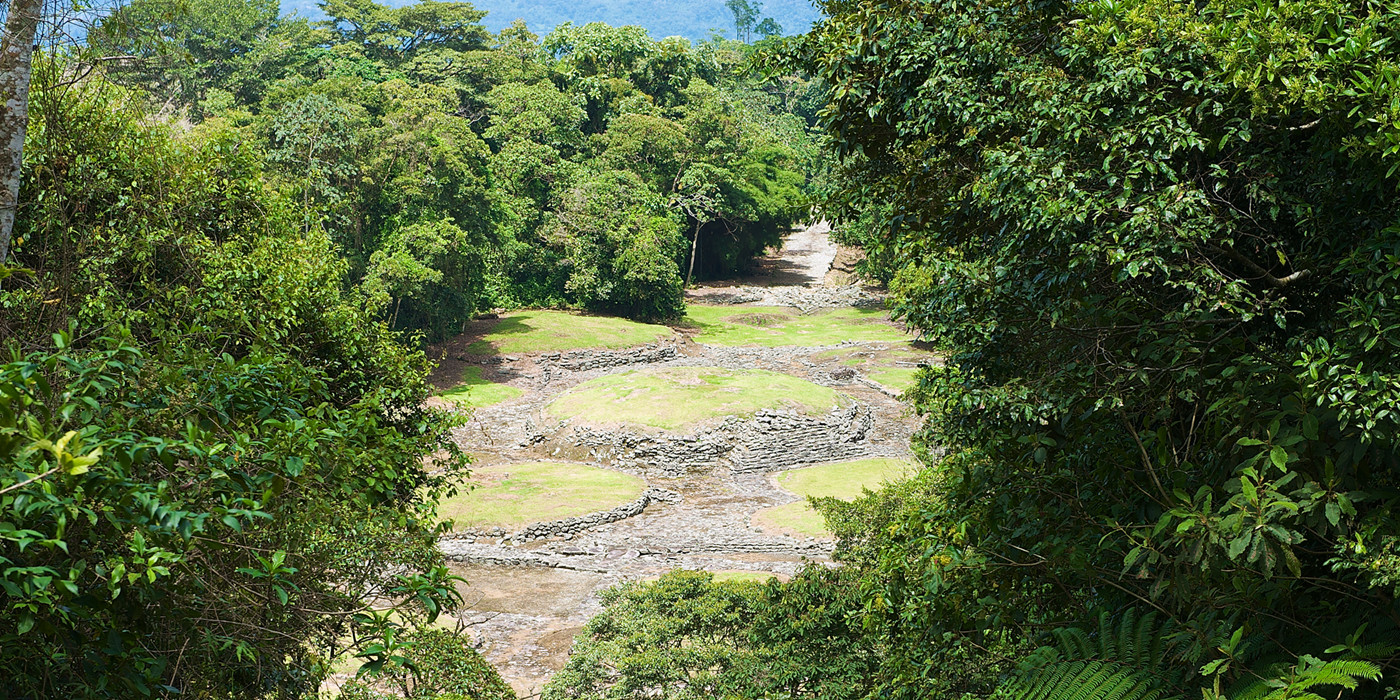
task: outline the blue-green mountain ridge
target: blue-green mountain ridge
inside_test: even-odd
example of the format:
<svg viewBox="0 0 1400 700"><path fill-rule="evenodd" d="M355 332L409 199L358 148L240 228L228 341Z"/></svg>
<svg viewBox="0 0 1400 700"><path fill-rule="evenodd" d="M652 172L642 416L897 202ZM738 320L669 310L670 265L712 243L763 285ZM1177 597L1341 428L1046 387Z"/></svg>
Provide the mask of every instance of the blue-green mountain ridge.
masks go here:
<svg viewBox="0 0 1400 700"><path fill-rule="evenodd" d="M473 3L477 8L489 12L483 22L489 30L498 31L517 19L524 19L532 31L542 35L558 25L568 21L578 24L599 21L615 26L638 25L647 29L653 37L682 36L695 41L707 39L713 30L733 39L735 34L732 15L722 0L481 0ZM808 0L766 0L761 16L774 18L788 35L805 33L820 16L820 11ZM282 10L315 19L326 17L314 0L283 0ZM412 0L388 0L387 4L397 6L407 4Z"/></svg>

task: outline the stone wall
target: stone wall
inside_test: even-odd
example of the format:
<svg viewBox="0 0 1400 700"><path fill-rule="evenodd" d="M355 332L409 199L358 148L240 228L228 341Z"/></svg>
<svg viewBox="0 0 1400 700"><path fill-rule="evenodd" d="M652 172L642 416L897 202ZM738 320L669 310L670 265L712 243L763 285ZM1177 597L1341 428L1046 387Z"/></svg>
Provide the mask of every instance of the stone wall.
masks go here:
<svg viewBox="0 0 1400 700"><path fill-rule="evenodd" d="M734 472L774 471L801 465L860 458L867 454L866 438L874 424L872 412L866 407L857 404L844 409L835 409L826 416L818 418L786 412L765 411L758 413L739 437L738 443L728 458Z"/></svg>
<svg viewBox="0 0 1400 700"><path fill-rule="evenodd" d="M680 477L691 471L726 465L734 472L772 471L803 465L859 458L868 454L867 438L874 424L873 414L869 407L855 404L818 417L787 411L761 410L748 420L731 417L719 426L691 435L644 434L625 431L614 432L577 425L564 440L570 447L587 449L591 459L668 478Z"/></svg>
<svg viewBox="0 0 1400 700"><path fill-rule="evenodd" d="M722 293L707 294L705 298L707 302L725 304L752 304L760 306L794 307L804 314L817 309L853 307L858 308L884 308L884 295L869 290L861 285L857 285L808 287L802 286L783 286L761 287L743 286L727 289Z"/></svg>
<svg viewBox="0 0 1400 700"><path fill-rule="evenodd" d="M581 350L559 353L544 353L537 357L536 362L543 370L561 370L576 372L619 367L637 364L649 364L671 360L681 356L677 345L656 343L632 348L617 350Z"/></svg>
<svg viewBox="0 0 1400 700"><path fill-rule="evenodd" d="M576 447L586 448L593 459L612 463L618 466L650 472L666 477L679 477L693 470L711 468L720 462L735 446L735 434L743 422L739 419L731 417L718 427L695 435L674 435L637 433L625 430L615 432L596 429L586 426L575 426L567 439Z"/></svg>

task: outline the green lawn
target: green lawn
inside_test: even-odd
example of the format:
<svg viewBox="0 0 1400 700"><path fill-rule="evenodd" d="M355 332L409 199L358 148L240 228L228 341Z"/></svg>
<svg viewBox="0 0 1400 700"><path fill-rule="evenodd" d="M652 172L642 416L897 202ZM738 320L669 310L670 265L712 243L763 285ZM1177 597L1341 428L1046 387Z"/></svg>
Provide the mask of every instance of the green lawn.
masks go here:
<svg viewBox="0 0 1400 700"><path fill-rule="evenodd" d="M614 317L588 316L558 311L537 310L506 313L485 336L468 346L467 353L481 355L557 351L591 348L621 348L647 344L672 335L673 331L666 326L640 323Z"/></svg>
<svg viewBox="0 0 1400 700"><path fill-rule="evenodd" d="M845 500L852 500L860 496L866 488L874 490L882 484L899 478L915 468L913 462L897 459L868 459L851 462L829 464L783 472L774 479L781 488L802 497L833 497ZM753 518L759 526L801 536L826 537L830 535L821 516L804 500L760 510Z"/></svg>
<svg viewBox="0 0 1400 700"><path fill-rule="evenodd" d="M522 390L508 385L492 383L482 378L482 367L468 366L463 373L462 383L440 394L441 397L462 406L475 408L492 405L522 395Z"/></svg>
<svg viewBox="0 0 1400 700"><path fill-rule="evenodd" d="M887 314L884 310L846 308L822 310L804 316L786 309L774 307L701 306L690 305L683 322L701 330L694 340L703 344L733 346L756 345L770 347L789 345L817 346L835 344L845 341L884 342L905 342L912 337L887 323Z"/></svg>
<svg viewBox="0 0 1400 700"><path fill-rule="evenodd" d="M732 415L743 417L765 408L791 408L816 416L850 402L848 398L832 389L786 375L762 370L731 370L701 367L675 367L629 371L593 379L563 393L546 407L547 413L558 418L579 418L591 423L635 425L674 430L709 419Z"/></svg>
<svg viewBox="0 0 1400 700"><path fill-rule="evenodd" d="M867 374L870 379L894 391L904 392L916 385L918 368L900 367L878 369Z"/></svg>
<svg viewBox="0 0 1400 700"><path fill-rule="evenodd" d="M582 515L611 508L638 498L645 488L645 482L636 476L580 464L543 462L492 466L473 469L470 484L475 488L439 503L439 516L454 521L454 527L498 526L513 530L535 523Z"/></svg>

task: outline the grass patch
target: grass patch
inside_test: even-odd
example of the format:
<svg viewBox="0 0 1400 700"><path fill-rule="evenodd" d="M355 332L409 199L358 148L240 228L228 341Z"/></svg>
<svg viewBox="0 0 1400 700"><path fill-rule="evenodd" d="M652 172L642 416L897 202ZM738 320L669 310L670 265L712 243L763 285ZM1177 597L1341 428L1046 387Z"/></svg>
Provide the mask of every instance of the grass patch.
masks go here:
<svg viewBox="0 0 1400 700"><path fill-rule="evenodd" d="M868 374L870 379L888 388L902 393L917 385L917 368L896 367L879 369Z"/></svg>
<svg viewBox="0 0 1400 700"><path fill-rule="evenodd" d="M903 342L913 337L887 324L887 314L883 310L844 308L821 310L804 316L782 310L757 311L752 307L690 305L684 320L687 325L701 329L695 340L703 344L733 346L753 345L771 347L790 345L829 345L849 340L868 342Z"/></svg>
<svg viewBox="0 0 1400 700"><path fill-rule="evenodd" d="M498 526L513 530L535 523L582 515L611 508L638 498L645 488L644 480L634 476L581 464L541 462L492 466L472 469L472 490L442 501L439 505L439 516L453 520L456 528Z"/></svg>
<svg viewBox="0 0 1400 700"><path fill-rule="evenodd" d="M816 416L850 400L832 389L786 375L762 370L731 370L701 367L675 367L669 368L627 371L590 380L562 394L547 406L547 413L558 418L579 418L592 423L613 424L619 423L673 430L723 416L748 416L761 409L791 408Z"/></svg>
<svg viewBox="0 0 1400 700"><path fill-rule="evenodd" d="M754 523L765 529L775 530L798 536L824 538L830 536L823 517L818 513L805 501L798 501L764 509L754 515Z"/></svg>
<svg viewBox="0 0 1400 700"><path fill-rule="evenodd" d="M646 324L618 318L598 316L587 316L558 311L537 310L507 313L481 338L468 346L467 353L481 355L557 351L592 348L625 348L654 342L672 334L671 329L663 325Z"/></svg>
<svg viewBox="0 0 1400 700"><path fill-rule="evenodd" d="M729 570L713 572L713 580L717 582L728 581L734 581L764 583L774 578L786 578L770 572Z"/></svg>
<svg viewBox="0 0 1400 700"><path fill-rule="evenodd" d="M915 467L911 462L899 459L867 459L851 462L830 464L781 472L775 480L781 488L802 497L833 497L844 500L852 500L858 497L868 488L873 490L885 482L900 478ZM830 535L821 516L804 500L760 510L754 517L754 522L760 526L802 536L825 537Z"/></svg>
<svg viewBox="0 0 1400 700"><path fill-rule="evenodd" d="M440 396L461 406L476 408L491 405L520 396L524 391L512 386L490 382L482 378L482 367L468 365L463 374L461 383L446 391L442 392Z"/></svg>

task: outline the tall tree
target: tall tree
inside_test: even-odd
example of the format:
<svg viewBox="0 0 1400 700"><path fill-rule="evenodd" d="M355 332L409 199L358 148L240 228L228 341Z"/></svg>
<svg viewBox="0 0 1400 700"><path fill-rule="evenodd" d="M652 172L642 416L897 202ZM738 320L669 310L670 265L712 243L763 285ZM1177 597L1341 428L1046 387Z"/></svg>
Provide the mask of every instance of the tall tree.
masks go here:
<svg viewBox="0 0 1400 700"><path fill-rule="evenodd" d="M733 13L736 32L736 37L739 41L747 43L750 39L757 22L762 5L758 0L726 0L726 7Z"/></svg>
<svg viewBox="0 0 1400 700"><path fill-rule="evenodd" d="M15 216L22 172L23 149L28 122L28 96L32 73L32 61L43 4L41 0L10 0L3 41L0 45L0 94L4 100L3 111L0 115L0 142L5 145L3 172L0 181L0 264L7 260Z"/></svg>

